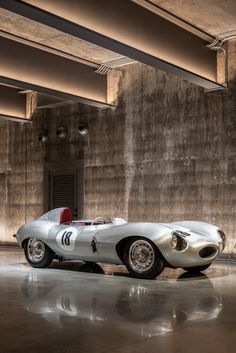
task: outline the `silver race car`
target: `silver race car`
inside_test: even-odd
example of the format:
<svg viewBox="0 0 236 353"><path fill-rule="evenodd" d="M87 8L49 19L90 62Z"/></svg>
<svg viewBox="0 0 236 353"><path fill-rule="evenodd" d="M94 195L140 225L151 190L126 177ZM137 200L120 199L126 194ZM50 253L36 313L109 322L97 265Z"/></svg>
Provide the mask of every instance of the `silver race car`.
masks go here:
<svg viewBox="0 0 236 353"><path fill-rule="evenodd" d="M193 272L198 272L207 269L219 254L223 251L225 244L225 233L215 225L202 222L192 221L186 221L170 223L154 223L144 222L128 223L120 218L109 219L101 217L91 220L87 219L76 221L72 221L72 214L70 208L57 208L45 214L36 220L19 228L16 235L18 243L24 250L27 261L31 266L39 268L48 267L54 259L62 260L78 260L86 262L97 262L119 264L125 264L129 272L136 277L146 279L153 279L162 272L165 267L180 268Z"/></svg>

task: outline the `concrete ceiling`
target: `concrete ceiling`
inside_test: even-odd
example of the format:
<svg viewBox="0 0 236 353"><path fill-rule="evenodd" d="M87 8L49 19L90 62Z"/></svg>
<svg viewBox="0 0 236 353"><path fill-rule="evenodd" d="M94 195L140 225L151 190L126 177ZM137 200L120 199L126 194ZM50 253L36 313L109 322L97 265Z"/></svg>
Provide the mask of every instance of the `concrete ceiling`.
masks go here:
<svg viewBox="0 0 236 353"><path fill-rule="evenodd" d="M152 3L157 5L163 9L180 18L186 21L204 31L214 36L218 36L219 34L224 33L228 31L236 30L236 0L149 0L143 0L146 2Z"/></svg>
<svg viewBox="0 0 236 353"><path fill-rule="evenodd" d="M218 35L229 31L236 30L236 0L100 0L99 2L82 0L70 0L66 2L62 0L39 0L9 1L0 0L0 32L1 50L0 63L2 83L53 95L65 99L79 99L87 104L107 106L106 79L94 71L102 64L107 64L111 67L119 66L137 60L165 71L171 72L200 85L208 89L219 89L225 82L223 76L222 83L218 78L221 65L221 58L206 46ZM1 87L6 102L11 90ZM21 106L25 109L25 101L21 99ZM77 72L76 78L71 72ZM16 89L12 94L19 94ZM50 69L49 62L54 63ZM67 95L62 97L61 92ZM43 66L44 61L48 64ZM49 69L47 73L45 67Z"/></svg>
<svg viewBox="0 0 236 353"><path fill-rule="evenodd" d="M4 9L0 7L0 30L34 42L72 55L98 65L104 63L121 59L123 56L114 52L70 35L48 26L39 23Z"/></svg>
<svg viewBox="0 0 236 353"><path fill-rule="evenodd" d="M14 13L0 7L0 30L31 41L72 55L97 65L125 58L122 55L97 45L58 30ZM211 35L216 36L221 33L236 29L236 0L144 0L140 0L139 3L153 4L160 8L167 11ZM29 4L37 6L39 0L24 0Z"/></svg>
<svg viewBox="0 0 236 353"><path fill-rule="evenodd" d="M1 0L0 5L4 9L62 32L117 53L121 55L178 75L208 89L217 89L222 87L217 81L217 61L216 54L209 50L206 46L210 41L191 33L173 23L143 8L132 1L124 0L119 1L113 0L88 1L84 0L71 0L67 1L59 0L51 0L45 1L41 0L13 1ZM96 53L92 56L96 58Z"/></svg>

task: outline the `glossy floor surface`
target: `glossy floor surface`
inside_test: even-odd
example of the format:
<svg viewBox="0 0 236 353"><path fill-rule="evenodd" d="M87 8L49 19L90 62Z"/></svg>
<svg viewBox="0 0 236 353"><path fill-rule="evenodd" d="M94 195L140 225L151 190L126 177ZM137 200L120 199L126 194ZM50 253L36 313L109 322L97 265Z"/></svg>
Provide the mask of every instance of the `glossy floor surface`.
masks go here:
<svg viewBox="0 0 236 353"><path fill-rule="evenodd" d="M155 352L159 353L234 352L236 348L236 265L220 263L216 264L202 274L191 278L181 270L166 270L155 281L141 280L130 278L122 266L82 266L77 263L54 263L50 269L32 269L26 263L21 250L8 248L0 248L0 353L14 352L45 353L49 352L66 353L106 353L110 352L121 353L150 353Z"/></svg>

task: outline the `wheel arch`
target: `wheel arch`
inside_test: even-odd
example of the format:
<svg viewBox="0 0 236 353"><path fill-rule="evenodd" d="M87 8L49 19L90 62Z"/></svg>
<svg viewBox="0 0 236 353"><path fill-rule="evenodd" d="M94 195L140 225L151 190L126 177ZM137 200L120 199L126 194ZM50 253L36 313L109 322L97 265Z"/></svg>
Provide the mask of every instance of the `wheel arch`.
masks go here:
<svg viewBox="0 0 236 353"><path fill-rule="evenodd" d="M25 244L27 243L30 238L31 237L28 237L24 239L21 244L21 248L24 248Z"/></svg>
<svg viewBox="0 0 236 353"><path fill-rule="evenodd" d="M123 264L124 262L124 250L127 243L132 239L144 239L152 242L153 246L154 245L165 264L166 262L166 261L160 250L155 242L153 242L153 240L147 237L139 235L132 235L121 239L116 245L115 249L118 256L122 262Z"/></svg>
<svg viewBox="0 0 236 353"><path fill-rule="evenodd" d="M27 236L22 242L20 246L24 249L25 245L31 237L29 236ZM48 245L45 241L42 240L46 247L50 249L52 251L54 255L56 255L55 251L49 246Z"/></svg>

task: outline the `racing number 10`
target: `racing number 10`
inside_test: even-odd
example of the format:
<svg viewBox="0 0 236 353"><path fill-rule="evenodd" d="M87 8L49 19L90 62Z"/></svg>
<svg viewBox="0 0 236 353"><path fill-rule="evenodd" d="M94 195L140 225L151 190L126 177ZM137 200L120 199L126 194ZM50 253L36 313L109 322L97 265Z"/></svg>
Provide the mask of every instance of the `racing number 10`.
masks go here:
<svg viewBox="0 0 236 353"><path fill-rule="evenodd" d="M70 238L72 234L72 233L70 230L69 232L65 231L63 234L61 239L62 245L70 246Z"/></svg>

